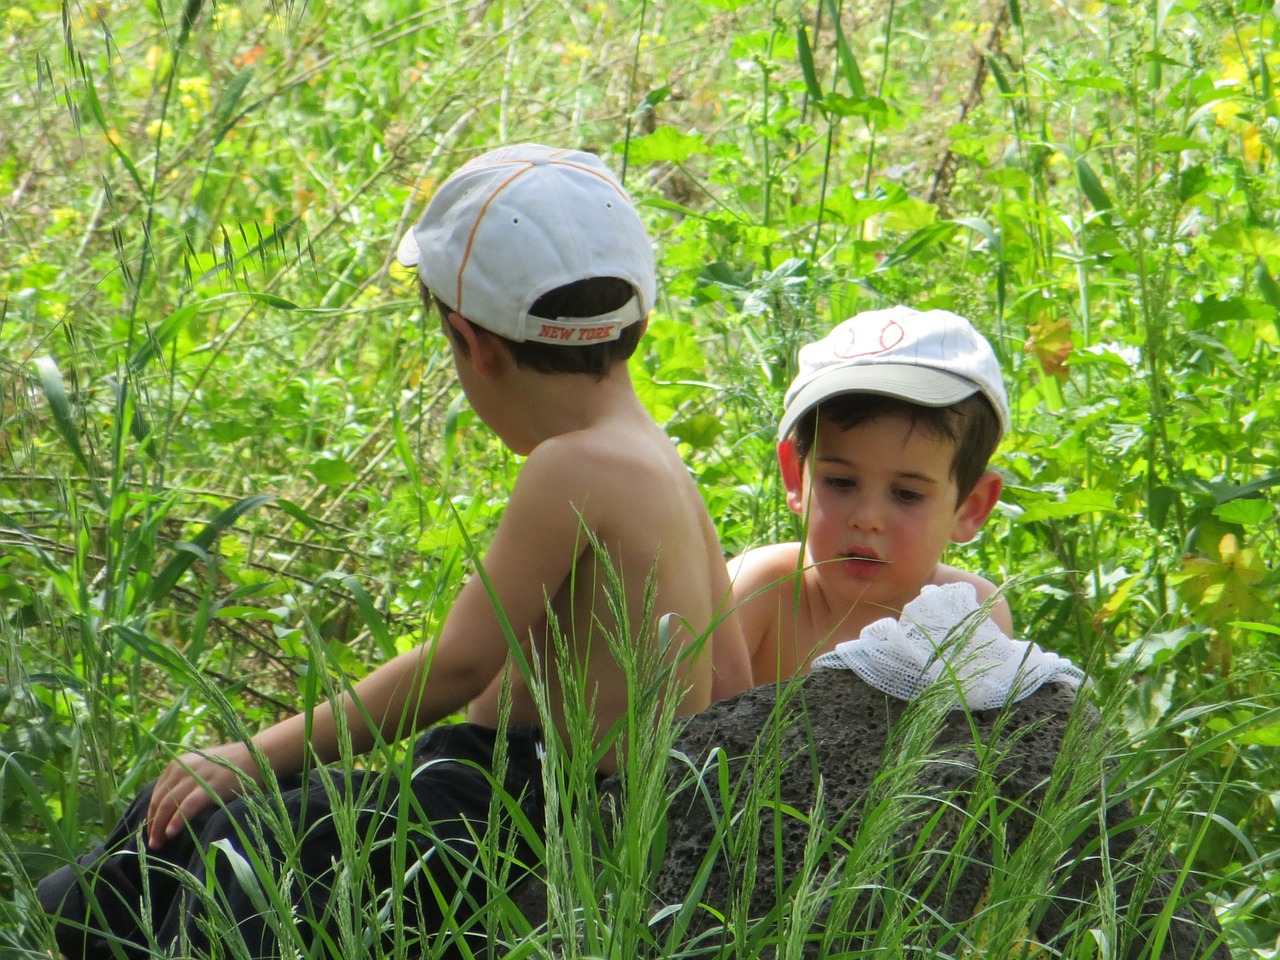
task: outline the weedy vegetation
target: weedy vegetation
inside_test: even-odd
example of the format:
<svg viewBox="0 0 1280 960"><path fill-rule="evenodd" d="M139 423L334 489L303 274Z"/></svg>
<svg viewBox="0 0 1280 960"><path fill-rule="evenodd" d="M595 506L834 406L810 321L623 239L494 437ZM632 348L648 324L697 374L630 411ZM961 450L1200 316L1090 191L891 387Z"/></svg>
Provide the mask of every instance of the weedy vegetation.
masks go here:
<svg viewBox="0 0 1280 960"><path fill-rule="evenodd" d="M914 0L661 0L250 3L16 0L0 13L0 854L0 950L41 957L51 941L32 903L32 881L95 839L162 764L188 746L243 734L330 693L383 657L431 636L499 514L519 463L477 424L453 381L437 319L422 315L411 274L392 262L395 244L435 185L466 158L501 141L528 139L601 151L624 176L658 245L661 298L633 372L645 401L691 465L730 553L796 532L773 467L773 422L800 343L855 311L899 302L962 312L994 341L1008 379L1016 424L997 457L1006 496L981 538L948 558L1006 584L1020 633L1087 666L1134 809L1207 890L1237 958L1280 954L1278 643L1280 639L1280 303L1279 18L1259 0L1165 0L1159 3ZM589 772L551 751L574 828L548 838L551 920L540 928L498 905L501 946L515 956L703 956L648 912L645 890L662 809L666 723L630 786L637 810L606 857ZM987 933L943 938L929 956L1008 955L1053 865L1024 857L978 919ZM831 891L815 879L771 925L735 911L720 956L801 956L808 918ZM410 955L414 932L396 928L396 908L376 903L350 917L343 956ZM1070 955L1110 957L1114 919L1103 890ZM921 916L888 910L876 943L902 951ZM724 840L749 870L769 870L728 822ZM508 867L496 850L482 862L498 886ZM379 908L388 938L370 936Z"/></svg>

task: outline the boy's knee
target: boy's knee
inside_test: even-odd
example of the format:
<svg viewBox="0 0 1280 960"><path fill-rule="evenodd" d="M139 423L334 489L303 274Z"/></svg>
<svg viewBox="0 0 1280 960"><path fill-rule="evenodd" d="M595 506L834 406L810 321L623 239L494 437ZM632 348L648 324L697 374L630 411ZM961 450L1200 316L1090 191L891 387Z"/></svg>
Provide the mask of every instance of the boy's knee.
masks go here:
<svg viewBox="0 0 1280 960"><path fill-rule="evenodd" d="M39 881L36 886L36 894L41 907L45 913L51 916L60 916L84 900L80 889L78 864L68 864L49 874ZM99 848L91 851L90 856L101 853Z"/></svg>

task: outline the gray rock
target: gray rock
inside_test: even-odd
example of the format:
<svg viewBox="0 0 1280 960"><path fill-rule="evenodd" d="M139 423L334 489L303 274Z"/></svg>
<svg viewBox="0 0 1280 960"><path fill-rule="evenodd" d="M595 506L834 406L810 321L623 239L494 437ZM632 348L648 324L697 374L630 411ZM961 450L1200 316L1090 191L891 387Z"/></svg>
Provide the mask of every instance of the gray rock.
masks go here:
<svg viewBox="0 0 1280 960"><path fill-rule="evenodd" d="M1006 711L946 712L943 705L911 707L868 686L849 670L822 670L810 675L781 697L772 685L747 691L689 719L675 746L698 770L713 756L728 769L701 776L703 783L728 782L735 788L729 799L697 787L685 762L672 763L673 782L685 782L669 809L667 847L654 887L656 908L690 902L690 891L699 890L685 936L720 940L723 923L765 916L781 905L780 917L812 915L805 956L833 956L874 947L885 915L900 917L898 953L911 943L956 953L960 938L977 932L971 918L992 900L991 917L1022 916L1012 927L987 926L988 944L1001 956L1027 937L1059 949L1111 916L1122 956L1137 957L1152 946L1152 931L1166 926L1161 958L1229 958L1216 921L1188 878L1179 887L1177 865L1131 822L1133 810L1123 800L1101 808L1106 746L1098 732L1098 714L1064 684L1049 684ZM1106 885L1104 872L1114 876L1117 901L1077 926ZM759 855L754 871L744 866L742 854L754 844ZM1163 925L1160 914L1176 891L1182 900ZM709 855L715 836L729 832L728 849ZM1100 815L1106 820L1105 851L1098 828ZM1140 869L1153 856L1162 869ZM1053 889L1034 888L1053 876Z"/></svg>
<svg viewBox="0 0 1280 960"><path fill-rule="evenodd" d="M780 691L769 685L744 692L689 719L678 735L669 769L673 789L663 850L653 889L658 938L744 957L774 957L788 936L803 957L939 955L1022 957L1028 941L1065 951L1074 938L1108 937L1115 945L1114 956L1230 960L1219 926L1195 885L1147 832L1133 824L1133 810L1123 799L1102 803L1120 788L1107 777L1107 751L1097 712L1066 685L1050 684L1005 711L949 712L941 702L908 705L871 688L850 671L823 669ZM535 923L546 916L546 891L528 882L512 898ZM607 806L622 795L614 777L601 786Z"/></svg>

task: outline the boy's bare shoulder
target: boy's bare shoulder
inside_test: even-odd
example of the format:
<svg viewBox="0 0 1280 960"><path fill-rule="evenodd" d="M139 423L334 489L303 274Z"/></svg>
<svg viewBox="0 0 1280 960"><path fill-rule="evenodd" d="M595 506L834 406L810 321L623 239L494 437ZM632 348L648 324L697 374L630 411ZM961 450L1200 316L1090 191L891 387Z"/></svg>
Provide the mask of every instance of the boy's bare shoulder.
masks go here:
<svg viewBox="0 0 1280 960"><path fill-rule="evenodd" d="M680 589L686 594L698 585L710 593L711 568L718 568L723 579L723 559L713 524L690 473L669 438L655 423L630 425L625 419L621 430L596 427L561 434L545 440L529 453L507 509L532 513L571 514L578 523L605 544L615 562L626 560L630 566L641 557L647 570L656 563L668 576L690 578Z"/></svg>
<svg viewBox="0 0 1280 960"><path fill-rule="evenodd" d="M665 434L654 424L651 430L641 429L613 432L600 427L572 431L546 439L531 451L521 471L521 480L544 487L547 493L562 499L567 497L596 516L636 505L651 497L655 500L677 488L684 492L695 489L686 469Z"/></svg>
<svg viewBox="0 0 1280 960"><path fill-rule="evenodd" d="M742 603L767 592L771 592L786 586L793 590L796 577L800 574L803 564L803 546L797 542L782 542L753 548L734 558L729 563L729 573L733 586L734 596Z"/></svg>

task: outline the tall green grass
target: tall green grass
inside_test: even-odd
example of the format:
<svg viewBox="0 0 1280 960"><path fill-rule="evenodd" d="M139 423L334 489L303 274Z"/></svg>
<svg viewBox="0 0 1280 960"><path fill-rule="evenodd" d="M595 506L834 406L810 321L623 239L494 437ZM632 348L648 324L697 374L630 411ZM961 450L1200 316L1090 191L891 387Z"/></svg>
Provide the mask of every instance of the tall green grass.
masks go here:
<svg viewBox="0 0 1280 960"><path fill-rule="evenodd" d="M1008 378L1017 421L995 464L1006 476L1005 503L978 541L949 559L1019 585L1010 595L1020 632L1091 667L1139 808L1209 884L1239 955L1274 955L1279 926L1274 876L1276 562L1278 351L1276 14L1258 4L1063 5L895 3L485 3L345 5L62 4L12 3L0 17L0 379L0 809L6 846L0 876L9 931L29 915L29 880L97 836L170 751L261 727L432 631L496 517L518 466L460 402L436 328L419 315L411 277L390 263L393 244L437 182L467 157L501 140L534 139L600 149L622 170L657 240L663 295L633 377L695 471L729 551L796 534L772 468L772 424L799 345L856 310L898 301L964 312L993 338ZM758 869L748 842L726 831L745 869ZM732 919L738 944L754 935L744 908ZM640 803L658 806L666 788L653 783Z"/></svg>

